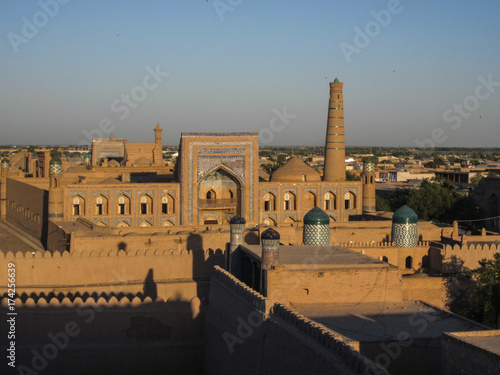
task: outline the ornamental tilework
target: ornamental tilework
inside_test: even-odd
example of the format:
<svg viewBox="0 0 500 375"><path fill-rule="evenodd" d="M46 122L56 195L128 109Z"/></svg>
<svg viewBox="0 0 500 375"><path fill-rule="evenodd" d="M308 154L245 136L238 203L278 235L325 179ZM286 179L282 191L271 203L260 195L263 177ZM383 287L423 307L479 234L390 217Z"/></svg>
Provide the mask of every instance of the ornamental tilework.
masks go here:
<svg viewBox="0 0 500 375"><path fill-rule="evenodd" d="M94 190L93 193L92 197L95 198L101 195L106 198L108 198L109 194L109 191L107 190Z"/></svg>
<svg viewBox="0 0 500 375"><path fill-rule="evenodd" d="M130 217L119 217L115 218L115 226L119 226L117 225L121 222L123 222L129 225L130 227L132 224L132 222Z"/></svg>
<svg viewBox="0 0 500 375"><path fill-rule="evenodd" d="M234 153L245 153L245 149L243 148L199 148L198 150L198 154L215 154Z"/></svg>
<svg viewBox="0 0 500 375"><path fill-rule="evenodd" d="M321 224L319 225L304 225L303 234L303 239L304 245L313 246L330 246L330 226L327 224Z"/></svg>
<svg viewBox="0 0 500 375"><path fill-rule="evenodd" d="M61 174L62 172L62 164L50 164L49 167L49 174Z"/></svg>
<svg viewBox="0 0 500 375"><path fill-rule="evenodd" d="M129 200L132 196L132 191L130 190L116 190L115 192L115 196L118 197L121 195L123 195L129 198Z"/></svg>
<svg viewBox="0 0 500 375"><path fill-rule="evenodd" d="M100 222L104 223L107 226L109 226L109 219L107 218L94 218L93 221L96 225L97 224Z"/></svg>
<svg viewBox="0 0 500 375"><path fill-rule="evenodd" d="M75 196L79 196L83 198L84 199L86 199L86 191L81 191L72 190L69 194L71 199L75 197Z"/></svg>
<svg viewBox="0 0 500 375"><path fill-rule="evenodd" d="M245 181L245 156L199 156L197 166L197 183L209 172L221 165L225 166L237 175L243 181Z"/></svg>
<svg viewBox="0 0 500 375"><path fill-rule="evenodd" d="M414 247L418 245L418 224L400 224L394 223L392 227L392 237L396 247Z"/></svg>

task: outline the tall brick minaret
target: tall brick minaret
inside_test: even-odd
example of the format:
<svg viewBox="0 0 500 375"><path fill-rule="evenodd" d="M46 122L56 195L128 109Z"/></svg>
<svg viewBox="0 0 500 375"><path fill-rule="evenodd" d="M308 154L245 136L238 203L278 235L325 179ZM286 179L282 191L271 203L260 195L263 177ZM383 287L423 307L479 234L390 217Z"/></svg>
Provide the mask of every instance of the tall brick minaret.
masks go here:
<svg viewBox="0 0 500 375"><path fill-rule="evenodd" d="M345 181L346 176L345 167L345 148L344 125L343 87L343 83L336 78L334 82L330 82L330 96L327 127L325 150L324 171L323 180L331 182L338 181Z"/></svg>
<svg viewBox="0 0 500 375"><path fill-rule="evenodd" d="M159 123L158 123L154 129L155 133L155 145L153 151L153 163L156 165L162 165L163 163L162 146L162 136L161 134L163 129L161 129Z"/></svg>

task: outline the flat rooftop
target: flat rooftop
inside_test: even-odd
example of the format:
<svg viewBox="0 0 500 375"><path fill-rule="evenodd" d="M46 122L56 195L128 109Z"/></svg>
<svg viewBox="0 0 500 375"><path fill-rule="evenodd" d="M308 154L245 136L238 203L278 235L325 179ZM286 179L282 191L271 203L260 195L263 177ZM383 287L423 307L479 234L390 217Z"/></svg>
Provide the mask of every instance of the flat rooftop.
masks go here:
<svg viewBox="0 0 500 375"><path fill-rule="evenodd" d="M316 271L319 265L323 266L323 269L372 268L381 268L394 267L385 262L375 259L354 251L338 246L311 246L289 245L280 245L279 250L279 264L287 266L287 268L300 269L306 269L312 266ZM262 253L262 249L261 245L248 245L246 244L241 246L244 250L260 260Z"/></svg>
<svg viewBox="0 0 500 375"><path fill-rule="evenodd" d="M448 333L446 334L458 340L463 341L470 344L500 356L500 330L487 330L489 331L469 332L460 332Z"/></svg>
<svg viewBox="0 0 500 375"><path fill-rule="evenodd" d="M293 304L294 308L301 314L335 331L351 340L365 342L377 341L398 340L398 336L405 332L412 338L433 338L440 337L443 332L455 332L484 331L487 327L469 320L423 303L419 301L407 301L407 302L344 304Z"/></svg>

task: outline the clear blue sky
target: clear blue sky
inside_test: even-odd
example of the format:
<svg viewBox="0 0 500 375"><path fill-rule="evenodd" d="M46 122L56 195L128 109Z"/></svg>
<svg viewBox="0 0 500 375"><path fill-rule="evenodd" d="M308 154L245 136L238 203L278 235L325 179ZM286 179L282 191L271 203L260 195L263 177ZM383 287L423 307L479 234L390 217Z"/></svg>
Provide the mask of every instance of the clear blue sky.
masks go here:
<svg viewBox="0 0 500 375"><path fill-rule="evenodd" d="M348 145L387 146L412 146L434 134L439 146L499 146L500 106L500 84L479 88L479 100L475 90L481 83L478 76L500 83L500 2L488 0L429 1L402 0L394 7L394 1L196 0L116 1L72 0L55 10L52 0L44 1L52 6L44 11L38 1L6 0L0 4L0 115L0 144L77 144L87 139L82 130L96 136L101 120L109 121L103 130L113 129L113 134L136 142L153 140L153 129L158 121L163 128L164 144L177 145L181 131L259 131L276 124L271 145L320 145L324 143L330 82L337 76L344 84L346 139ZM148 91L143 86L148 66L170 75L147 80ZM366 46L355 42L356 28L373 34ZM376 21L372 13L393 10L390 21ZM122 95L132 92L143 101L130 100L134 108L122 103ZM280 119L272 119L285 108L290 117L284 130ZM346 60L341 45L357 48ZM467 105L461 115L452 108L454 104ZM27 26L25 20L35 24L35 32ZM129 106L129 114L122 108Z"/></svg>

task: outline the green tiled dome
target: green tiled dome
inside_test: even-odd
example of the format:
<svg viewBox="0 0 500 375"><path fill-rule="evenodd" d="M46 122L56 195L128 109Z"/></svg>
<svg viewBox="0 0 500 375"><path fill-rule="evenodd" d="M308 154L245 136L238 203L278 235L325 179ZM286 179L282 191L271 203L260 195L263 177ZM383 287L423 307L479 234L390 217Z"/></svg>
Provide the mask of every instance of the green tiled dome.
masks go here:
<svg viewBox="0 0 500 375"><path fill-rule="evenodd" d="M55 156L53 156L50 161L49 165L60 164L62 164L61 159L59 157Z"/></svg>
<svg viewBox="0 0 500 375"><path fill-rule="evenodd" d="M393 223L400 224L416 224L418 220L417 214L409 207L408 206L404 205L394 212L393 219Z"/></svg>
<svg viewBox="0 0 500 375"><path fill-rule="evenodd" d="M86 154L83 156L84 160L88 159L89 161L91 158L90 154L86 153L88 154Z"/></svg>
<svg viewBox="0 0 500 375"><path fill-rule="evenodd" d="M336 77L334 81L334 83L340 82L338 81L340 80Z"/></svg>
<svg viewBox="0 0 500 375"><path fill-rule="evenodd" d="M304 220L304 224L317 225L322 225L329 224L330 222L329 216L322 209L318 207L315 207L309 211L304 217L303 222Z"/></svg>

